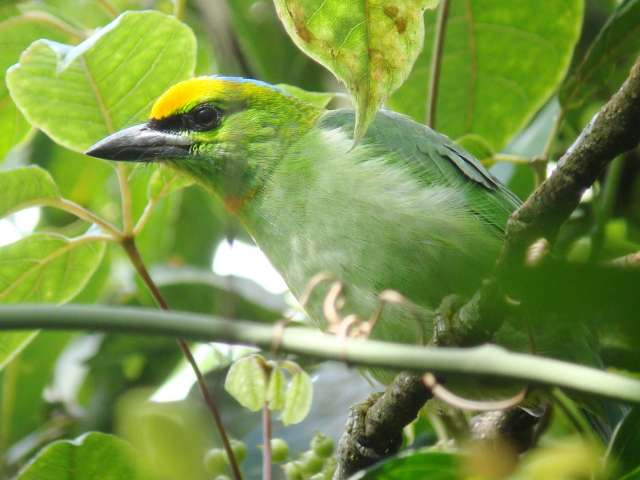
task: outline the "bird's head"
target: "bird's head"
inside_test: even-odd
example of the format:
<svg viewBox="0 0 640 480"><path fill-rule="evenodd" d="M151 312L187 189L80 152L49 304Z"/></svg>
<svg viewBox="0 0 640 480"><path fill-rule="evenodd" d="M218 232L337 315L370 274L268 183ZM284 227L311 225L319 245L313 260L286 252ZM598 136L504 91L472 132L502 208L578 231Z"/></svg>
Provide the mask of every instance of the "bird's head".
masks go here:
<svg viewBox="0 0 640 480"><path fill-rule="evenodd" d="M166 162L214 191L225 199L240 198L259 188L289 144L311 128L322 111L273 86L259 81L238 78L213 76L196 78L181 82L169 88L154 104L148 122L123 129L103 139L91 147L85 154L103 159L142 162Z"/></svg>

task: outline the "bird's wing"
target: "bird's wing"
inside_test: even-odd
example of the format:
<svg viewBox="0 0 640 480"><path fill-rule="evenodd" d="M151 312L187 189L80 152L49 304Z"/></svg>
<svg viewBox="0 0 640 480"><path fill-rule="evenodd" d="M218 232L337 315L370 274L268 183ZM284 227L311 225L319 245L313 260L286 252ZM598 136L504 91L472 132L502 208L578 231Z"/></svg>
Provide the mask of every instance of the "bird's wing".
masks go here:
<svg viewBox="0 0 640 480"><path fill-rule="evenodd" d="M362 141L381 157L390 162L401 162L407 167L427 185L440 185L463 190L466 196L469 209L484 223L491 226L498 235L502 236L508 217L521 203L519 199L486 170L477 159L443 135L403 115L384 110L379 112ZM340 128L350 135L353 130L354 114L352 110L330 110L320 119L320 126L330 129Z"/></svg>

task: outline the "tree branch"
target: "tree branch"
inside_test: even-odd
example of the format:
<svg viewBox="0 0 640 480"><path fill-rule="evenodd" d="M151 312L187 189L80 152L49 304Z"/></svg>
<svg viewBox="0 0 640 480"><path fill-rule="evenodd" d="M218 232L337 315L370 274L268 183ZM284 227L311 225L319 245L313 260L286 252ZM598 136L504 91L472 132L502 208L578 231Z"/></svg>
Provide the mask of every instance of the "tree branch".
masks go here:
<svg viewBox="0 0 640 480"><path fill-rule="evenodd" d="M345 479L385 457L396 453L401 445L403 429L416 418L420 410L431 396L424 384L421 376L407 372L401 372L382 394L375 394L362 404L355 405L351 409L344 432L340 440L336 456L338 460L337 468L333 479Z"/></svg>
<svg viewBox="0 0 640 480"><path fill-rule="evenodd" d="M26 330L42 328L64 330L99 330L164 335L204 341L215 341L257 346L269 350L278 340L282 351L311 357L341 361L348 364L418 372L430 371L439 374L454 373L518 380L540 385L553 385L572 390L640 404L640 381L631 378L576 364L533 355L510 352L498 346L488 345L471 348L458 348L430 347L357 339L340 339L309 328L288 328L283 332L270 325L199 314L141 308L76 305L58 306L37 304L0 306L0 330Z"/></svg>
<svg viewBox="0 0 640 480"><path fill-rule="evenodd" d="M609 162L619 155L637 146L640 141L640 56L632 68L629 76L617 93L608 101L582 132L574 143L558 162L559 166L553 173L525 202L509 219L504 246L498 263L499 269L521 261L529 244L538 238L543 237L552 242L561 226L578 204L583 193L596 179Z"/></svg>

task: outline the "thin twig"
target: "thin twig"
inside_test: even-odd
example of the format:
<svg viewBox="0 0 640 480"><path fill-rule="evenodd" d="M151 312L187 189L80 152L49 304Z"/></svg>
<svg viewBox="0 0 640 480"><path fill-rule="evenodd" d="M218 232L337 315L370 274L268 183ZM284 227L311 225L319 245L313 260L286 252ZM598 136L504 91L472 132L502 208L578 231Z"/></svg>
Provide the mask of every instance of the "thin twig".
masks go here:
<svg viewBox="0 0 640 480"><path fill-rule="evenodd" d="M613 212L624 167L624 157L620 156L612 161L608 168L604 183L597 201L594 206L595 219L595 223L592 234L591 260L598 260L604 243L605 232L606 224Z"/></svg>
<svg viewBox="0 0 640 480"><path fill-rule="evenodd" d="M184 20L186 9L186 0L174 0L174 15L176 19L180 20Z"/></svg>
<svg viewBox="0 0 640 480"><path fill-rule="evenodd" d="M262 476L263 480L271 480L272 476L272 463L271 440L272 430L271 419L271 415L268 402L265 402L263 406L262 413L263 444L263 457Z"/></svg>
<svg viewBox="0 0 640 480"><path fill-rule="evenodd" d="M114 17L116 17L119 13L116 7L112 4L110 0L98 0L98 4L110 15Z"/></svg>
<svg viewBox="0 0 640 480"><path fill-rule="evenodd" d="M140 233L144 228L152 213L156 205L155 201L150 199L147 203L141 215L135 225L133 229L133 235L134 237L140 234Z"/></svg>
<svg viewBox="0 0 640 480"><path fill-rule="evenodd" d="M34 10L25 13L8 21L9 22L13 21L18 22L22 19L26 19L33 20L44 23L70 36L72 40L80 41L88 37L86 32L75 27L57 17L46 12Z"/></svg>
<svg viewBox="0 0 640 480"><path fill-rule="evenodd" d="M450 0L442 0L439 8L433 47L430 72L431 73L427 101L427 125L435 130L436 124L436 114L438 93L441 70L442 58L445 35L450 3Z"/></svg>
<svg viewBox="0 0 640 480"><path fill-rule="evenodd" d="M47 207L56 208L67 212L89 223L96 224L103 232L112 236L115 240L120 241L123 235L121 231L115 226L109 222L98 216L93 212L70 200L62 198L42 198L19 204L5 213L6 216L17 211L32 207Z"/></svg>
<svg viewBox="0 0 640 480"><path fill-rule="evenodd" d="M231 467L232 473L235 480L240 480L242 479L237 460L232 449L217 406L213 398L208 391L204 378L185 340L178 338L177 342L183 354L195 373L199 388L212 415L220 436ZM159 289L151 277L141 257L136 245L133 237L129 237L121 242L134 267L146 285L159 307L163 310L169 310L168 304L162 295Z"/></svg>
<svg viewBox="0 0 640 480"><path fill-rule="evenodd" d="M126 236L132 235L133 229L133 221L131 199L131 193L127 176L127 166L123 163L118 163L116 167L116 171L118 179L121 196L121 203L123 223L123 231Z"/></svg>

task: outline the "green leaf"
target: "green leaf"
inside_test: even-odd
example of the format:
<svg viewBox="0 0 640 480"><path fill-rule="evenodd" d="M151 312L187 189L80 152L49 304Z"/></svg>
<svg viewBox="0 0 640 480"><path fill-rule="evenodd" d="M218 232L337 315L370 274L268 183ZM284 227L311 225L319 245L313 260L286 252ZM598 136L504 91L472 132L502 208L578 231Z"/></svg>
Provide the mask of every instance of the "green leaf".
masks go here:
<svg viewBox="0 0 640 480"><path fill-rule="evenodd" d="M91 237L83 237L72 240L56 235L48 234L36 234L0 248L0 303L31 303L42 302L62 304L70 300L84 288L98 266L105 250L105 241ZM20 331L0 333L0 369L20 352L35 336L36 332Z"/></svg>
<svg viewBox="0 0 640 480"><path fill-rule="evenodd" d="M619 426L616 430L609 450L610 455L617 466L619 474L626 474L637 468L640 462L640 432L638 428L640 424L640 409L634 407L624 418Z"/></svg>
<svg viewBox="0 0 640 480"><path fill-rule="evenodd" d="M54 234L36 234L0 248L0 264L3 274L0 278L0 303L32 303L41 302L62 304L70 300L82 290L99 264L105 249L105 241L101 238L88 236L70 240Z"/></svg>
<svg viewBox="0 0 640 480"><path fill-rule="evenodd" d="M38 204L42 199L60 198L60 193L55 183L48 172L36 166L28 166L4 171L0 171L0 218L14 212L32 205Z"/></svg>
<svg viewBox="0 0 640 480"><path fill-rule="evenodd" d="M580 128L586 124L594 102L600 104L607 100L620 86L628 74L630 67L640 53L640 0L624 0L616 9L594 41L584 59L570 74L563 85L559 93L559 97L562 107L574 121L575 127Z"/></svg>
<svg viewBox="0 0 640 480"><path fill-rule="evenodd" d="M269 379L267 394L267 400L269 403L269 408L272 410L281 410L285 407L286 397L286 383L284 374L281 368L276 365L271 372Z"/></svg>
<svg viewBox="0 0 640 480"><path fill-rule="evenodd" d="M71 39L68 33L61 30L59 20L44 14L36 14L32 13L17 16L0 21L0 71L4 71L18 60L20 54L29 44L40 38L48 38L59 41L67 41ZM0 128L3 132L0 136L0 162L4 158L7 152L18 143L23 140L30 128L29 124L20 113L9 96L4 82L0 82Z"/></svg>
<svg viewBox="0 0 640 480"><path fill-rule="evenodd" d="M13 99L29 121L63 146L78 151L83 151L100 139L125 126L142 121L147 115L153 102L171 85L192 75L195 62L195 38L188 27L174 18L154 11L124 13L76 47L43 40L33 43L21 56L20 63L12 67L7 74L7 83Z"/></svg>
<svg viewBox="0 0 640 480"><path fill-rule="evenodd" d="M115 175L112 163L83 155L58 145L42 133L37 133L30 143L32 161L48 171L58 187L63 197L87 208L104 217L113 217L113 208L110 203L113 197L107 181ZM53 209L44 212L45 216L59 217L70 215L65 212Z"/></svg>
<svg viewBox="0 0 640 480"><path fill-rule="evenodd" d="M17 480L134 480L143 478L136 465L135 452L128 443L115 436L97 432L90 432L72 441L67 440L53 442L42 450L17 476Z"/></svg>
<svg viewBox="0 0 640 480"><path fill-rule="evenodd" d="M351 477L351 480L410 480L418 478L425 478L436 480L458 480L461 476L460 460L458 455L447 453L431 451L412 451L393 457Z"/></svg>
<svg viewBox="0 0 640 480"><path fill-rule="evenodd" d="M519 130L526 125L553 93L562 80L569 66L573 51L581 31L583 7L583 0L567 0L560 2L540 2L533 0L518 0L514 3L497 0L452 1L444 42L437 110L436 129L455 139L471 133L482 136L495 151L500 151ZM424 122L426 117L427 87L430 72L436 16L432 11L425 14L427 36L424 49L407 81L390 100L389 104L394 109L411 116L418 122Z"/></svg>
<svg viewBox="0 0 640 480"><path fill-rule="evenodd" d="M243 406L251 411L257 411L262 409L267 397L267 378L264 367L264 360L255 354L242 358L235 362L228 371L225 383L225 390L232 396Z"/></svg>
<svg viewBox="0 0 640 480"><path fill-rule="evenodd" d="M0 333L0 371L21 352L27 347L32 340L36 337L38 332L26 332L21 331L17 332L4 332Z"/></svg>
<svg viewBox="0 0 640 480"><path fill-rule="evenodd" d="M0 377L0 449L6 451L6 447L42 426L46 417L47 404L44 397L44 390L51 380L58 356L69 342L73 335L69 332L58 332L46 331L39 334L27 348L5 368Z"/></svg>
<svg viewBox="0 0 640 480"><path fill-rule="evenodd" d="M299 98L304 101L319 108L324 108L335 98L337 94L324 92L311 92L292 85L284 84L277 84L276 86L293 96Z"/></svg>
<svg viewBox="0 0 640 480"><path fill-rule="evenodd" d="M282 411L281 420L285 425L295 424L301 422L307 415L311 407L313 392L313 386L310 378L304 370L300 369L298 372L294 373L287 389L285 397L285 404Z"/></svg>
<svg viewBox="0 0 640 480"><path fill-rule="evenodd" d="M340 80L344 83L354 99L357 114L354 136L357 140L362 137L377 111L391 93L401 85L407 77L422 47L424 35L423 13L426 8L436 6L437 0L398 0L394 2L375 2L371 0L348 2L341 0L275 0L276 10L287 31L297 45L307 54L326 67Z"/></svg>
<svg viewBox="0 0 640 480"><path fill-rule="evenodd" d="M640 467L625 475L618 480L640 480Z"/></svg>
<svg viewBox="0 0 640 480"><path fill-rule="evenodd" d="M119 398L115 414L116 430L135 447L138 459L144 466L150 480L176 480L180 479L191 480L211 480L212 476L207 476L205 472L204 458L207 451L212 445L212 432L209 428L211 423L200 403L191 400L157 403L149 401L149 389L132 389ZM126 476L121 480L128 480Z"/></svg>

